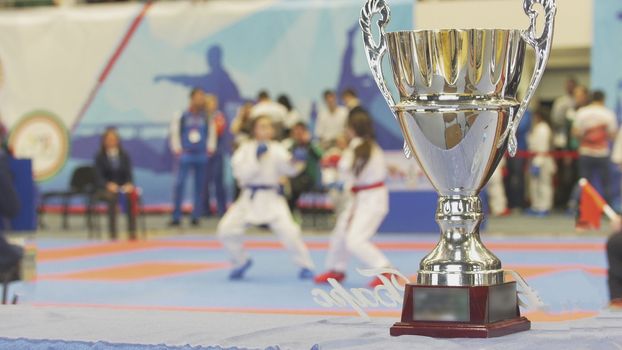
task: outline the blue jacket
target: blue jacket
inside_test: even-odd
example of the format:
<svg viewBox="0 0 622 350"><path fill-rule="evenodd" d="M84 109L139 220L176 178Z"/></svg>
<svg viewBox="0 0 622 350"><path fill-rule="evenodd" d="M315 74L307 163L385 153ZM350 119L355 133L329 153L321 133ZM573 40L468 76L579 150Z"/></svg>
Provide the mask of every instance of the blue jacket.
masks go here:
<svg viewBox="0 0 622 350"><path fill-rule="evenodd" d="M183 151L189 153L202 153L206 152L209 132L208 131L209 128L208 121L203 112L198 114L191 113L190 111L187 111L182 114L180 121L180 138Z"/></svg>
<svg viewBox="0 0 622 350"><path fill-rule="evenodd" d="M531 111L526 110L517 129L516 138L517 136L517 148L519 151L523 151L527 150L527 136L531 128Z"/></svg>
<svg viewBox="0 0 622 350"><path fill-rule="evenodd" d="M116 167L106 154L102 149L96 156L95 161L95 168L97 176L97 184L99 188L104 188L108 182L112 182L120 186L133 182L133 174L131 160L128 154L120 148L119 153L118 165Z"/></svg>

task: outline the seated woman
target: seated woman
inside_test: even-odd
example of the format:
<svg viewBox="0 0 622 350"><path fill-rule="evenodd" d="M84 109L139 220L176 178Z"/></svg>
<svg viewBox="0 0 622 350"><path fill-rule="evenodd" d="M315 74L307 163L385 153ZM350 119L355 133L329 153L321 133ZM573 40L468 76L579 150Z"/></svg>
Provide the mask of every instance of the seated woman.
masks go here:
<svg viewBox="0 0 622 350"><path fill-rule="evenodd" d="M120 195L127 196L128 231L131 239L136 239L136 228L137 194L133 182L133 178L131 161L128 155L123 149L120 142L120 138L115 128L108 128L104 133L102 137L101 149L96 156L95 161L95 168L97 176L98 191L96 194L96 199L107 202L108 206L108 215L110 236L113 240L117 238L117 222L116 218L118 201Z"/></svg>
<svg viewBox="0 0 622 350"><path fill-rule="evenodd" d="M0 147L0 194L0 218L12 218L18 215L20 206L18 197L14 187L9 167L8 156ZM9 243L2 233L0 227L0 277L4 278L4 273L10 273L17 272L17 268L23 254L22 248Z"/></svg>

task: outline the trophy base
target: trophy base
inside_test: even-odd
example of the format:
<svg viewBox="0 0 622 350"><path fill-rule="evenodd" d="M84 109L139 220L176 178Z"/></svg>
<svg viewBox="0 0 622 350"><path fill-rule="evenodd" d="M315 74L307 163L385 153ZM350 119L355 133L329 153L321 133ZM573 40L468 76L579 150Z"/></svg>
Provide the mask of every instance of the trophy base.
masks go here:
<svg viewBox="0 0 622 350"><path fill-rule="evenodd" d="M435 323L431 322L396 323L390 328L390 336L413 335L417 335L438 338L488 338L497 337L528 330L530 329L531 322L526 317L520 317L515 319L480 325L449 322L439 322Z"/></svg>
<svg viewBox="0 0 622 350"><path fill-rule="evenodd" d="M407 284L405 289L404 302L401 322L395 323L390 330L391 336L410 335L418 335L442 338L485 338L502 336L530 329L531 323L527 318L520 316L520 312L518 307L515 281L501 284L488 286L435 286Z"/></svg>

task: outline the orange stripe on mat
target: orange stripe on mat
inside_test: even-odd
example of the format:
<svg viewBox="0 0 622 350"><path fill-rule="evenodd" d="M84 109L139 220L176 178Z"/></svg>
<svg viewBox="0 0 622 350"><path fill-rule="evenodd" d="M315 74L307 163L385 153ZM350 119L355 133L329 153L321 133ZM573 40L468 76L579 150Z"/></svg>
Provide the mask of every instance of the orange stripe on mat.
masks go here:
<svg viewBox="0 0 622 350"><path fill-rule="evenodd" d="M524 278L538 277L562 272L580 270L586 273L599 276L607 276L607 268L584 265L506 265L505 269L513 270L519 273Z"/></svg>
<svg viewBox="0 0 622 350"><path fill-rule="evenodd" d="M212 270L225 268L230 265L227 263L188 263L166 262L147 262L103 268L92 269L69 273L41 275L37 280L77 280L100 281L134 281L147 279L167 277L195 272Z"/></svg>
<svg viewBox="0 0 622 350"><path fill-rule="evenodd" d="M116 242L65 248L40 249L37 253L37 259L42 262L49 261L72 259L114 254L166 248L189 249L220 249L222 246L218 241L131 241L129 242Z"/></svg>
<svg viewBox="0 0 622 350"><path fill-rule="evenodd" d="M105 255L156 249L221 249L221 244L217 241L159 241L154 241L116 242L65 248L40 249L38 253L38 260L42 262L90 257ZM494 251L599 251L604 251L604 244L582 243L490 243L486 246ZM413 242L379 242L375 244L382 250L407 251L430 251L436 243L426 242L421 243ZM283 249L281 243L274 241L264 241L250 240L244 243L247 249ZM328 242L306 242L310 250L324 250L328 248Z"/></svg>
<svg viewBox="0 0 622 350"><path fill-rule="evenodd" d="M33 303L29 305L37 307L58 307L81 308L92 308L114 310L132 310L155 311L195 312L216 313L257 314L268 315L266 314L320 316L333 316L354 317L359 316L354 310L316 309L278 309L244 308L208 307L159 306L110 305L99 304L47 303ZM534 322L558 322L576 320L594 317L598 315L598 312L588 311L578 311L555 313L546 313L541 311L527 312L524 315ZM397 322L402 312L398 310L369 310L367 315L377 318L395 318Z"/></svg>
<svg viewBox="0 0 622 350"><path fill-rule="evenodd" d="M93 304L67 303L30 303L30 305L37 307L59 307L82 308L93 308L113 310L134 310L157 311L205 312L206 313L228 313L251 314L275 314L321 316L359 316L354 310L315 309L273 309L251 308L211 307L196 307L174 306L153 306L119 305ZM367 313L373 317L399 317L401 312L397 310L374 310Z"/></svg>
<svg viewBox="0 0 622 350"><path fill-rule="evenodd" d="M212 263L156 262L145 262L102 268L91 269L67 273L41 275L37 280L86 280L109 281L130 281L146 279L166 277L200 271L206 271L226 268L230 265L224 262ZM525 278L539 277L566 271L580 270L590 274L601 276L605 276L608 271L604 268L581 265L510 265L505 267L518 273ZM408 277L412 281L416 281L416 274Z"/></svg>
<svg viewBox="0 0 622 350"><path fill-rule="evenodd" d="M558 322L576 320L590 318L598 316L598 312L592 311L578 311L574 312L554 313L548 313L541 311L536 311L532 312L528 312L523 315L533 322Z"/></svg>

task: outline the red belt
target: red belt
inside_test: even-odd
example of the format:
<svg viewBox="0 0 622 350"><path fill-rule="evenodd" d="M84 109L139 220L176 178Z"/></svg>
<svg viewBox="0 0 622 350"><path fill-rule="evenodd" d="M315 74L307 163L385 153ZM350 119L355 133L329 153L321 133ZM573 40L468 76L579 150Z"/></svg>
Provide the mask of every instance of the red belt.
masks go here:
<svg viewBox="0 0 622 350"><path fill-rule="evenodd" d="M369 185L355 186L351 188L351 192L353 193L357 193L363 191L369 190L382 187L385 185L384 182L378 182Z"/></svg>

